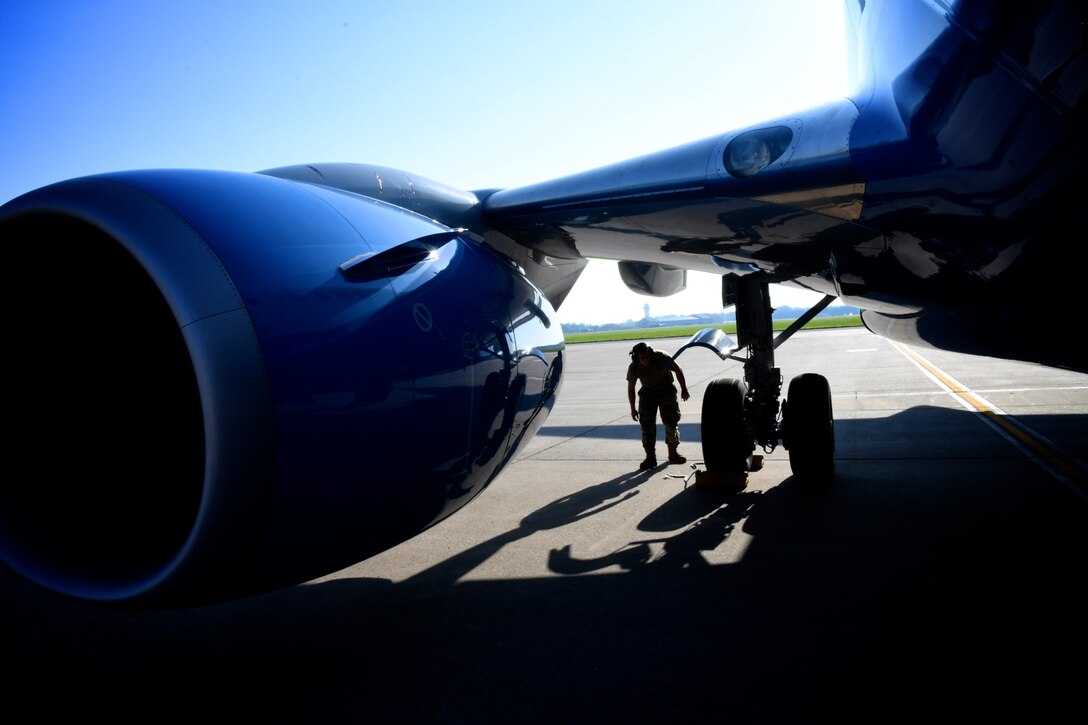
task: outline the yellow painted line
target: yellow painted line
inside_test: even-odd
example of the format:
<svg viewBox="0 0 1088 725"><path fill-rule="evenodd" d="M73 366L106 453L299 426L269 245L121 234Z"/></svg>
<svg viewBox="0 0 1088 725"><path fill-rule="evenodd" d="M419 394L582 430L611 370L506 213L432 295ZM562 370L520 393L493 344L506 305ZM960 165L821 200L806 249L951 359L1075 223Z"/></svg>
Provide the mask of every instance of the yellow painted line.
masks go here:
<svg viewBox="0 0 1088 725"><path fill-rule="evenodd" d="M976 411L998 428L1038 456L1037 463L1057 478L1073 488L1082 495L1088 494L1088 472L1073 459L1058 450L1029 428L967 388L924 358L900 343L889 340L892 345L936 380L968 408Z"/></svg>

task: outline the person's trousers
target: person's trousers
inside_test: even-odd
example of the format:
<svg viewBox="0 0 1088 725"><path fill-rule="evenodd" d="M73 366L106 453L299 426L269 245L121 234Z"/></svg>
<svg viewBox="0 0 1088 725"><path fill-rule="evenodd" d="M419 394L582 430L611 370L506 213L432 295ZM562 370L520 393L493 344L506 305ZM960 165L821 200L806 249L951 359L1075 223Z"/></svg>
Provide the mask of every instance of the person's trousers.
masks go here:
<svg viewBox="0 0 1088 725"><path fill-rule="evenodd" d="M665 442L670 449L676 448L679 443L679 437L678 424L681 416L674 386L672 394L645 394L644 389L639 391L639 404L638 409L641 427L643 448L648 452L652 452L655 447L657 436L657 418L659 413L665 429Z"/></svg>

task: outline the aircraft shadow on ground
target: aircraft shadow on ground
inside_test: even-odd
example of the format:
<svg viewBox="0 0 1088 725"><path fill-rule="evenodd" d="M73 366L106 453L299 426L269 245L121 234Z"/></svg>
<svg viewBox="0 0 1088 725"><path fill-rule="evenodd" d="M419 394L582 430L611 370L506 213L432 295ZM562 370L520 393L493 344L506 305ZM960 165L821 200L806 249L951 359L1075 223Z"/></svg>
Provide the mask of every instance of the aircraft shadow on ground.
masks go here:
<svg viewBox="0 0 1088 725"><path fill-rule="evenodd" d="M993 455L995 431L983 423L983 417L971 411L929 406L917 406L891 416L874 418L836 420L837 458L874 457L876 451L887 457L889 449L895 457L932 457L935 451L945 450L945 455L960 456L965 446L982 445L978 455ZM1022 424L1040 431L1059 430L1073 432L1060 445L1083 463L1088 457L1088 437L1082 436L1083 416L1069 415L1030 415L1017 418ZM624 423L595 426L554 426L545 424L537 435L561 438L573 438L634 441L637 447L640 440L640 429L637 423L626 419ZM700 422L682 420L679 425L681 441L687 446L701 444ZM662 426L658 422L658 441L663 441ZM1015 450L1007 448L1009 455L1015 455ZM954 439L947 438L951 430ZM979 424L972 426L971 419Z"/></svg>
<svg viewBox="0 0 1088 725"><path fill-rule="evenodd" d="M273 722L673 722L698 717L774 722L829 717L847 721L905 722L939 711L947 716L1028 713L1044 721L1075 705L1082 671L1053 656L1054 648L1077 654L1087 642L1079 580L1088 538L1085 506L1025 460L971 476L971 449L951 461L933 453L937 438L956 428L960 445L994 452L994 433L965 434L959 411L923 407L885 419L839 422L835 432L854 455L840 459L836 481L814 488L791 477L767 490L729 493L686 486L636 524L640 537L605 557L580 556L573 544L541 551L555 577L459 582L465 574L504 547L545 529L554 531L632 498L656 472L628 472L552 502L525 517L518 527L456 554L404 582L341 578L227 604L163 613L123 613L68 603L3 578L7 649L3 674L11 704L31 704L41 716L98 713L115 721L177 722L214 714ZM741 530L752 539L740 562L710 565L704 555ZM868 458L864 440L909 432L900 458Z"/></svg>

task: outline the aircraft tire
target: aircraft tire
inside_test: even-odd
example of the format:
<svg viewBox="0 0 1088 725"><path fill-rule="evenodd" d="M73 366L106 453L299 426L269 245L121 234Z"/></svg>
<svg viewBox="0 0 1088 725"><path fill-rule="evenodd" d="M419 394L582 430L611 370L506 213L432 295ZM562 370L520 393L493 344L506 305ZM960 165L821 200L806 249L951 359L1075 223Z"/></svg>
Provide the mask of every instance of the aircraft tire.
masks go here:
<svg viewBox="0 0 1088 725"><path fill-rule="evenodd" d="M788 451L792 473L799 478L810 481L825 481L833 478L835 469L834 451L835 447L834 426L830 388L826 378L813 372L795 376L791 381L783 407L783 442Z"/></svg>
<svg viewBox="0 0 1088 725"><path fill-rule="evenodd" d="M725 473L746 471L753 444L744 422L743 411L746 388L742 380L729 378L713 380L709 384L703 398L701 434L702 438L703 461L707 471Z"/></svg>

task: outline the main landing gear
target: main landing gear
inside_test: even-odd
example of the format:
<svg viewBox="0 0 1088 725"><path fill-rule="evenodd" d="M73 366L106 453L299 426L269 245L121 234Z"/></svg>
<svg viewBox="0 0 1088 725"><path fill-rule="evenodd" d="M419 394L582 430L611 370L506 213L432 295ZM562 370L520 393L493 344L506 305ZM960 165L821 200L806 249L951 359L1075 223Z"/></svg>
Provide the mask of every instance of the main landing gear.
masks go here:
<svg viewBox="0 0 1088 725"><path fill-rule="evenodd" d="M834 425L830 390L826 377L813 373L800 374L790 381L785 400L780 401L783 375L774 364L774 349L832 301L829 295L775 339L773 333L768 284L743 278L723 277L723 300L725 306L736 305L739 349L747 349L743 380L730 378L711 381L704 395L702 409L702 441L705 475L697 476L696 484L741 489L746 485L748 472L758 470L762 458L754 454L757 447L770 454L780 441L788 452L792 472L796 478L808 482L829 481L834 475ZM734 356L721 349L723 335L712 329L698 333L688 345L698 344L715 349L723 359Z"/></svg>

